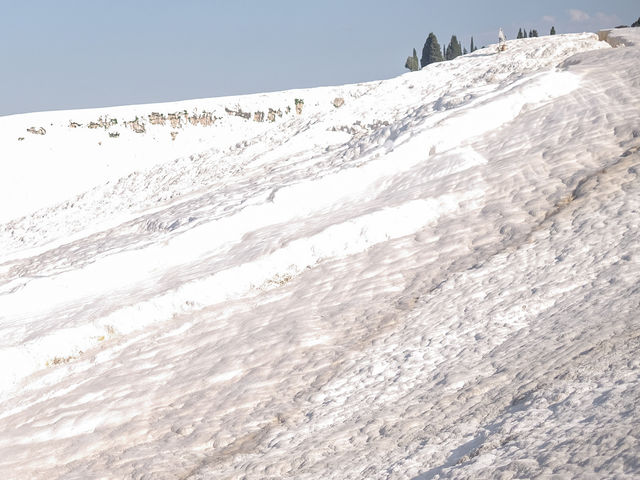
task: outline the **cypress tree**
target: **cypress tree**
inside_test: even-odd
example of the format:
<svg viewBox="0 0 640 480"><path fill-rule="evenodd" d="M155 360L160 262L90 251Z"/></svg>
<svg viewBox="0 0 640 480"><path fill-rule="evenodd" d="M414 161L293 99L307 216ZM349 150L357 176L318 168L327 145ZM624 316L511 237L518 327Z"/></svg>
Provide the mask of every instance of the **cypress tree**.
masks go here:
<svg viewBox="0 0 640 480"><path fill-rule="evenodd" d="M535 29L533 29L531 35L530 33L530 37L537 37L539 36L537 30Z"/></svg>
<svg viewBox="0 0 640 480"><path fill-rule="evenodd" d="M517 35L517 39L522 39L523 37L522 29L520 28Z"/></svg>
<svg viewBox="0 0 640 480"><path fill-rule="evenodd" d="M523 38L527 38L527 32L525 28L523 31Z"/></svg>
<svg viewBox="0 0 640 480"><path fill-rule="evenodd" d="M417 54L415 48L413 50L413 55L408 57L405 64L405 68L406 68L413 72L419 70L419 66Z"/></svg>
<svg viewBox="0 0 640 480"><path fill-rule="evenodd" d="M471 37L470 48L470 52L473 53L475 51L473 37Z"/></svg>
<svg viewBox="0 0 640 480"><path fill-rule="evenodd" d="M463 55L463 51L461 43L457 40L457 38L454 34L452 37L452 43L454 47L454 51L455 57Z"/></svg>
<svg viewBox="0 0 640 480"><path fill-rule="evenodd" d="M441 50L435 34L431 32L428 36L424 45L420 62L422 68L431 63L443 61Z"/></svg>
<svg viewBox="0 0 640 480"><path fill-rule="evenodd" d="M552 26L550 31L550 35L556 35L556 31L554 26Z"/></svg>
<svg viewBox="0 0 640 480"><path fill-rule="evenodd" d="M445 60L452 60L458 56L462 55L462 51L461 46L457 39L456 35L452 35L450 42L446 49L445 54Z"/></svg>
<svg viewBox="0 0 640 480"><path fill-rule="evenodd" d="M640 18L639 16L638 20L631 25L633 27L640 27Z"/></svg>
<svg viewBox="0 0 640 480"><path fill-rule="evenodd" d="M469 53L466 48L465 46L463 49L463 55L467 55Z"/></svg>
<svg viewBox="0 0 640 480"><path fill-rule="evenodd" d="M532 38L533 37L532 30L530 30L529 33L529 38Z"/></svg>

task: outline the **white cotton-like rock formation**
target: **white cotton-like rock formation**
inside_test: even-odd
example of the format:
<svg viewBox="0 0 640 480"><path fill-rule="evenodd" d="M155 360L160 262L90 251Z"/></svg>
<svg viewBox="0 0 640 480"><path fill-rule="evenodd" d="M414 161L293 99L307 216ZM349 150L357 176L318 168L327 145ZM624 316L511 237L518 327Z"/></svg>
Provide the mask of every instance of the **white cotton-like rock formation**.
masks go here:
<svg viewBox="0 0 640 480"><path fill-rule="evenodd" d="M351 85L150 105L16 115L0 118L0 420L0 475L20 479L156 478L339 479L531 478L536 476L637 478L640 473L637 405L640 398L640 286L640 153L640 58L636 28L612 31L602 43L595 34L570 34L508 41L507 51L496 53L496 45L389 80Z"/></svg>

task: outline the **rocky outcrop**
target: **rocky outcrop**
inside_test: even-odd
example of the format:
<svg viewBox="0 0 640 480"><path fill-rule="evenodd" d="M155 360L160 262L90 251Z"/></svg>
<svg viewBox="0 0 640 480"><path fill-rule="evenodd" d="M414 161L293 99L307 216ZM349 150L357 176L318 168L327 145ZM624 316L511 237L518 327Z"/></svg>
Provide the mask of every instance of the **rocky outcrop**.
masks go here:
<svg viewBox="0 0 640 480"><path fill-rule="evenodd" d="M107 116L103 117L99 117L97 121L93 121L88 124L88 128L93 129L102 128L107 129L112 126L118 124L117 119L111 119ZM82 125L75 122L70 122L70 128L76 128Z"/></svg>
<svg viewBox="0 0 640 480"><path fill-rule="evenodd" d="M232 110L226 107L225 106L225 110L228 114L241 117L246 119L250 119L251 117L251 113L247 112L243 112L239 106L235 108L237 109L236 110Z"/></svg>
<svg viewBox="0 0 640 480"><path fill-rule="evenodd" d="M149 116L148 114L149 123L152 125L165 125L167 118L164 114L161 114L157 112L152 112Z"/></svg>
<svg viewBox="0 0 640 480"><path fill-rule="evenodd" d="M174 141L178 130L188 125L206 127L211 126L223 117L216 117L213 111L202 110L194 109L192 115L186 110L170 113L152 112L141 118L137 116L134 120L122 121L123 125L137 133L145 133L150 126L170 126L173 130L170 135ZM262 111L246 112L237 104L234 108L224 107L227 114L258 122L275 122L278 117L291 113L292 108L288 106L284 109L269 108L267 112ZM78 128L83 127L91 129L103 128L107 130L118 123L117 119L106 116L84 124L69 120L69 128ZM295 109L298 114L302 113L304 103L303 99L295 99ZM334 104L340 100L345 101L341 99L335 99ZM35 129L30 133L36 133Z"/></svg>
<svg viewBox="0 0 640 480"><path fill-rule="evenodd" d="M31 127L27 129L27 132L38 135L44 135L46 134L46 130L42 127L34 128L36 127Z"/></svg>
<svg viewBox="0 0 640 480"><path fill-rule="evenodd" d="M203 111L200 115L194 113L193 115L188 117L188 120L191 125L212 126L216 119L212 112Z"/></svg>
<svg viewBox="0 0 640 480"><path fill-rule="evenodd" d="M279 108L277 111L271 108L269 108L268 114L267 118L269 122L275 122L276 118L276 114L278 117L282 117L283 114L281 110Z"/></svg>
<svg viewBox="0 0 640 480"><path fill-rule="evenodd" d="M608 29L606 30L600 30L598 33L598 40L606 42L613 47L630 46L628 41L621 36L615 34L615 29Z"/></svg>
<svg viewBox="0 0 640 480"><path fill-rule="evenodd" d="M186 118L185 119L185 123L186 123L187 111L182 111L184 112L169 113L167 116L168 119L172 128L181 128L182 124L182 117Z"/></svg>
<svg viewBox="0 0 640 480"><path fill-rule="evenodd" d="M145 133L146 131L144 124L142 123L138 117L135 118L135 119L131 121L125 122L125 126L126 126L130 128L136 133Z"/></svg>

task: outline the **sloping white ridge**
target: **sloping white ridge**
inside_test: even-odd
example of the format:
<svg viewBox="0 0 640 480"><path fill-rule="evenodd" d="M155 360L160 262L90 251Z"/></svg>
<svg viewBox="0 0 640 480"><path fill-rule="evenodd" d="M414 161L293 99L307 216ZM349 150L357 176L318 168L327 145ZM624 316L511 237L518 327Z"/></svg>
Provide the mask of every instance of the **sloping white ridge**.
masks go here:
<svg viewBox="0 0 640 480"><path fill-rule="evenodd" d="M387 81L228 98L78 111L33 113L0 118L0 430L0 472L8 478L413 478L637 477L640 417L632 406L640 400L639 266L640 66L635 28L610 32L611 47L590 33L510 41L499 55L494 46Z"/></svg>

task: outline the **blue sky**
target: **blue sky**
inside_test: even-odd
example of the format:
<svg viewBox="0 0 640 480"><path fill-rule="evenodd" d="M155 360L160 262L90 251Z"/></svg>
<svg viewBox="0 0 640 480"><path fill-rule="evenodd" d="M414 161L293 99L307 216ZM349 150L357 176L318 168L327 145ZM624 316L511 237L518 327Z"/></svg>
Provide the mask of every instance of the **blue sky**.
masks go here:
<svg viewBox="0 0 640 480"><path fill-rule="evenodd" d="M635 21L640 15L639 0L577 1L462 1L452 2L408 0L324 0L313 2L298 0L113 0L101 2L90 0L0 0L0 115L39 111L144 103L359 82L393 77L404 72L403 63L414 47L420 53L428 32L435 32L442 46L455 33L467 48L472 34L477 45L495 43L499 26L503 28L508 38L514 38L519 27L538 30L543 36L554 24L558 33L590 31Z"/></svg>

